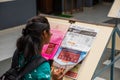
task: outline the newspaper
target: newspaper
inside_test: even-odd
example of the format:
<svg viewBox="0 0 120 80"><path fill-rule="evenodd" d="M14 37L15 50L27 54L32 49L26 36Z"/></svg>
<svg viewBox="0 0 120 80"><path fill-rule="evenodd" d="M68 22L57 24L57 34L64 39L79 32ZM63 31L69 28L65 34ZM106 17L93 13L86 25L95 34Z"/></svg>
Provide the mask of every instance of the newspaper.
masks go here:
<svg viewBox="0 0 120 80"><path fill-rule="evenodd" d="M88 52L90 49L94 39L95 39L96 36L98 31L100 30L97 29L89 28L78 26L80 25L71 25L67 32L67 34L65 36L64 40L62 42L61 46L67 48L75 50Z"/></svg>
<svg viewBox="0 0 120 80"><path fill-rule="evenodd" d="M79 72L80 66L81 68L81 63L78 64L67 72L65 75L66 78L71 78L73 80L77 80Z"/></svg>
<svg viewBox="0 0 120 80"><path fill-rule="evenodd" d="M44 45L42 49L42 56L48 60L54 59L53 58L57 51L64 37L65 33L66 32L59 31L61 30L51 29L52 36L51 37L49 44Z"/></svg>
<svg viewBox="0 0 120 80"><path fill-rule="evenodd" d="M55 56L54 55L54 60L53 65L57 67L55 68L64 68L65 70L65 72L63 73L65 73L76 65L81 61L82 61L87 54L86 52L83 52L70 49L60 47L57 52Z"/></svg>
<svg viewBox="0 0 120 80"><path fill-rule="evenodd" d="M78 25L71 25L68 30L58 50L57 51L56 55L54 56L54 60L53 64L55 68L56 66L56 69L61 68L65 68L64 74L66 74L66 72L67 72L72 68L81 62L87 55L90 50L91 47L93 42L96 37L97 34L99 30L97 29L87 27L83 27Z"/></svg>

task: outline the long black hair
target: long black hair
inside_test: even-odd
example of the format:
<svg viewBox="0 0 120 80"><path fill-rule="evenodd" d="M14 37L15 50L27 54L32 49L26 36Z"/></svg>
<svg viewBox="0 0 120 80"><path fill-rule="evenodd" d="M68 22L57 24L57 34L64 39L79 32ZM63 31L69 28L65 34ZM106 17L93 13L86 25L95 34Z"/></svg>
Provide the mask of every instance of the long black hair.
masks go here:
<svg viewBox="0 0 120 80"><path fill-rule="evenodd" d="M34 17L29 20L28 21L25 28L24 28L22 32L22 36L17 40L17 44L16 45L19 52L23 53L24 56L26 60L29 59L34 55L39 54L43 46L43 41L42 34L43 36L43 31L45 31L49 33L50 29L50 26L48 21L47 18L46 18L43 16L37 16L35 17Z"/></svg>

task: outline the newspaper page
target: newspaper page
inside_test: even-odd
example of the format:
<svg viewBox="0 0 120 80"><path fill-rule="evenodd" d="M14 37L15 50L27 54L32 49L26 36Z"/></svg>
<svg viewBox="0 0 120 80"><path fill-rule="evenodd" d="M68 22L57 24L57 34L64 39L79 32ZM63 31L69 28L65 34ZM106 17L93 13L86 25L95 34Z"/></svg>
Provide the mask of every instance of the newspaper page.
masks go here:
<svg viewBox="0 0 120 80"><path fill-rule="evenodd" d="M45 44L42 49L42 56L48 60L54 59L53 58L57 51L65 35L65 32L59 31L61 30L51 29L52 36L51 37L49 44Z"/></svg>
<svg viewBox="0 0 120 80"><path fill-rule="evenodd" d="M61 45L63 47L75 50L88 52L90 49L94 39L95 39L96 36L99 30L98 29L88 28L77 25L74 25L74 24L70 26L67 32L67 33L64 38Z"/></svg>
<svg viewBox="0 0 120 80"><path fill-rule="evenodd" d="M89 51L96 36L99 30L97 29L90 28L88 27L83 27L78 25L74 25L74 24L70 26L60 46L58 50L57 51L56 56L55 54L54 59L53 66L57 68L55 69L61 68L65 68L64 75L67 72L83 60L87 55Z"/></svg>
<svg viewBox="0 0 120 80"><path fill-rule="evenodd" d="M78 63L77 65L68 71L65 75L66 78L71 78L71 80L77 80L79 72L80 66L81 68L81 63Z"/></svg>
<svg viewBox="0 0 120 80"><path fill-rule="evenodd" d="M84 59L87 54L86 52L78 51L70 49L60 47L57 52L55 56L54 55L54 60L53 65L57 68L64 68L65 70L64 74L65 73L68 71L80 62Z"/></svg>

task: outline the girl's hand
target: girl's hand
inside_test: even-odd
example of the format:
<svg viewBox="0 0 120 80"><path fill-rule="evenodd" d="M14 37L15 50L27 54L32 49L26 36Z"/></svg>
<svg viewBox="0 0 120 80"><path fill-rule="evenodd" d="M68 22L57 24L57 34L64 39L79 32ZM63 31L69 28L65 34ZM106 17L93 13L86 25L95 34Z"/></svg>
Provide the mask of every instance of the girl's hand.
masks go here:
<svg viewBox="0 0 120 80"><path fill-rule="evenodd" d="M51 68L52 80L62 80L63 76L65 75L63 74L65 69L62 68L56 69L53 67Z"/></svg>

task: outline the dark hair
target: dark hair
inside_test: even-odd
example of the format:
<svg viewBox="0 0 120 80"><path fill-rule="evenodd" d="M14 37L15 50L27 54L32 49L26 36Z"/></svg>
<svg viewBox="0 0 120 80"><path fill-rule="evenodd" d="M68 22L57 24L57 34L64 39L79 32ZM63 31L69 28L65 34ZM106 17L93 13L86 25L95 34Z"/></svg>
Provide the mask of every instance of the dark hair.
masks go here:
<svg viewBox="0 0 120 80"><path fill-rule="evenodd" d="M28 25L29 23L38 22L45 23L49 25L50 26L48 21L47 18L43 17L45 16L37 15L39 16L36 16L32 18L27 21Z"/></svg>
<svg viewBox="0 0 120 80"><path fill-rule="evenodd" d="M43 40L42 38L43 32L44 30L49 33L50 29L50 26L48 21L47 18L46 18L42 16L36 16L34 17L29 20L28 21L25 28L23 29L22 34L23 34L17 41L17 45L16 43L18 51L23 53L25 58L26 59L30 59L33 55L38 54L39 54L41 50L43 45L42 44Z"/></svg>

